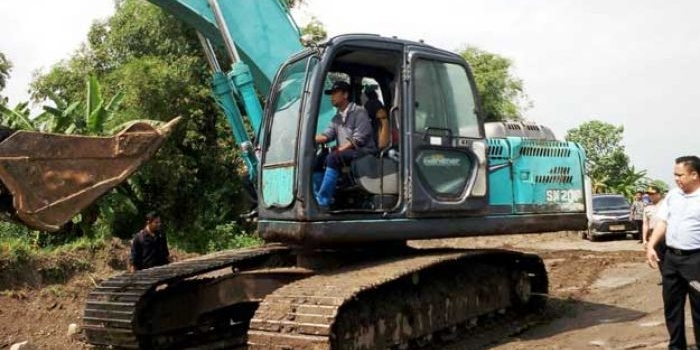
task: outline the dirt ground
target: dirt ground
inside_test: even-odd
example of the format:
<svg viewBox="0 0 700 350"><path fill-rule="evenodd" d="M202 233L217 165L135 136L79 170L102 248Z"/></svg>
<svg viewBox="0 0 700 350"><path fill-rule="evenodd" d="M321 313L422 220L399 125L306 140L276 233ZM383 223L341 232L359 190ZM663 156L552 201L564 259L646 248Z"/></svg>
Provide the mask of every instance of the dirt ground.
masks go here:
<svg viewBox="0 0 700 350"><path fill-rule="evenodd" d="M500 338L487 345L477 347L482 350L569 349L594 349L619 350L642 349L665 349L667 345L667 335L664 322L659 271L647 266L641 244L629 238L591 242L580 239L575 233L562 233L549 234L489 237L473 239L453 239L428 242L420 245L467 247L501 247L535 253L543 257L550 277L550 299L543 320L516 336ZM467 341L453 345L449 349L473 349ZM686 312L688 334L692 339L692 329L689 312Z"/></svg>
<svg viewBox="0 0 700 350"><path fill-rule="evenodd" d="M579 239L575 234L562 232L546 234L471 238L412 242L412 244L424 247L497 247L531 252L542 256L546 263L550 280L550 298L547 309L538 322L515 336L498 336L473 349L468 341L459 341L449 346L450 349L511 350L538 349L601 349L620 350L665 348L667 338L662 312L660 274L646 265L641 245L632 239L590 242ZM41 349L90 349L79 336L69 338L66 334L70 323L80 324L83 304L88 292L95 284L111 275L123 272L121 265L103 261L125 259L125 247L117 245L111 249L108 255L97 255L94 269L89 273L76 274L63 284L13 286L0 292L0 349L7 348L14 343L28 340Z"/></svg>

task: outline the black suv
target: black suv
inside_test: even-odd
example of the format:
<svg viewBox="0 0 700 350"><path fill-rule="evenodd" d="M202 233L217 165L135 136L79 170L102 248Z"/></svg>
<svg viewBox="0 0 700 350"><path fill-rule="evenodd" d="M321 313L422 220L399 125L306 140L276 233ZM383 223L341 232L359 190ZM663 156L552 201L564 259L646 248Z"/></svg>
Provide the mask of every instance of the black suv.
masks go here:
<svg viewBox="0 0 700 350"><path fill-rule="evenodd" d="M589 220L589 226L588 230L581 233L582 238L586 238L593 241L602 236L606 236L615 235L624 237L628 234L632 234L636 239L639 239L636 224L630 220L629 214L630 212L630 204L624 196L613 194L600 194L592 196L592 214Z"/></svg>

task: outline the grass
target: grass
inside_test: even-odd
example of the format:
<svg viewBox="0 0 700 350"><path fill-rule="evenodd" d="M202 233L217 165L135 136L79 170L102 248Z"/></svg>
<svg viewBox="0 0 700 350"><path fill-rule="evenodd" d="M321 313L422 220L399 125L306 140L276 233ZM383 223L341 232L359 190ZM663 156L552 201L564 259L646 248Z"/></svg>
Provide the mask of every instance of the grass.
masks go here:
<svg viewBox="0 0 700 350"><path fill-rule="evenodd" d="M108 259L102 252L110 249L113 240L107 226L96 225L93 236L73 236L34 231L22 226L0 221L0 272L0 290L17 287L22 285L33 286L44 286L56 283L63 283L77 273L94 270L99 259ZM170 248L185 252L207 253L224 250L237 249L262 245L264 242L254 233L247 232L244 226L233 222L220 225L213 229L186 235L173 235L175 239L169 239Z"/></svg>

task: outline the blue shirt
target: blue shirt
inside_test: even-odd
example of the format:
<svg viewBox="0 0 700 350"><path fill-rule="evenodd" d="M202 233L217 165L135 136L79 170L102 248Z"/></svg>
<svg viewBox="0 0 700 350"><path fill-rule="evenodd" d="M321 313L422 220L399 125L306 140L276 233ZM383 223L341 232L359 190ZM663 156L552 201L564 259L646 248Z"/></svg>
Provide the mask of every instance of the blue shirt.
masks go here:
<svg viewBox="0 0 700 350"><path fill-rule="evenodd" d="M676 249L689 250L700 249L700 189L690 194L686 194L678 188L674 188L660 204L656 216L667 223L665 238L668 246Z"/></svg>

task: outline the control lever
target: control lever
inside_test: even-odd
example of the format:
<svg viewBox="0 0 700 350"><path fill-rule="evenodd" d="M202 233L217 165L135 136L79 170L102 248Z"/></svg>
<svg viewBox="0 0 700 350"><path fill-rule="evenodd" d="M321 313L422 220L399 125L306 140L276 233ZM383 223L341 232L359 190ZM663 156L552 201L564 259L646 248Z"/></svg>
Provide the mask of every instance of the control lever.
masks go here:
<svg viewBox="0 0 700 350"><path fill-rule="evenodd" d="M397 162L400 160L398 151L394 150L395 149L390 149L388 152L387 157Z"/></svg>

